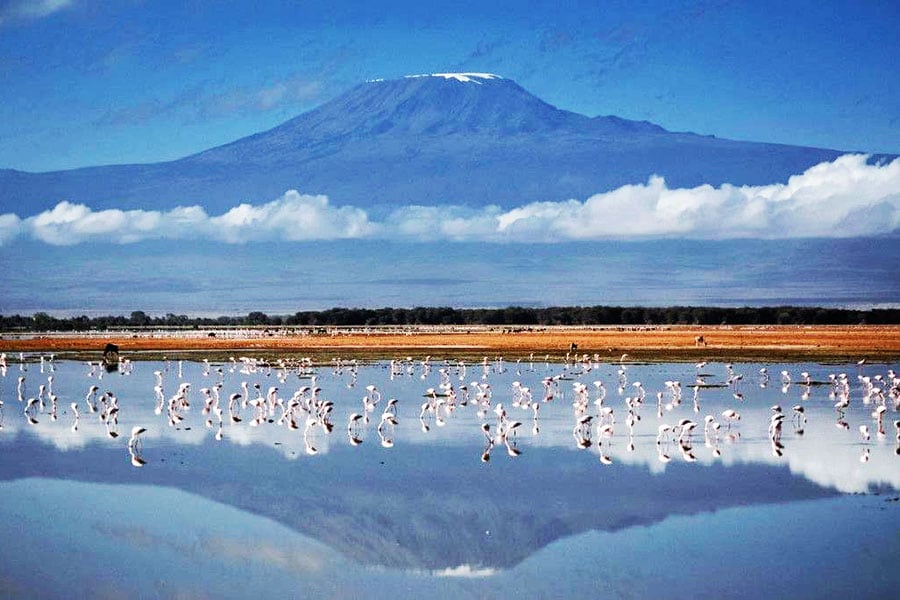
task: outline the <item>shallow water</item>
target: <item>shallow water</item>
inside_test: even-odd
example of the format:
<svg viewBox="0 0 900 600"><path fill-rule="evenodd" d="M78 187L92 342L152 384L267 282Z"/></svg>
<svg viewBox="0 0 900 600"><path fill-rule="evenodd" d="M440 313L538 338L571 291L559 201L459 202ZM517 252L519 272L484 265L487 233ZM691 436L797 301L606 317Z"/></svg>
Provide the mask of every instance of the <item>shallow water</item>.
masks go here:
<svg viewBox="0 0 900 600"><path fill-rule="evenodd" d="M900 467L893 400L887 395L882 436L872 412L880 402L876 393L866 394L862 376L887 392L891 385L874 380L899 365L737 364L706 364L694 411L695 364L644 364L501 362L470 364L410 361L374 364L282 368L248 364L134 362L123 373L101 373L81 362L40 363L33 357L24 369L14 360L0 383L3 417L0 441L0 594L18 596L244 597L249 594L319 597L495 597L503 593L526 597L658 597L662 592L737 597L886 597L900 581L891 559L900 548ZM333 401L331 434L319 423L306 428L304 415L295 431L278 423L280 408L253 427L254 407L227 409L229 394L242 392L245 381L251 397L273 395L286 401L302 386L320 386L319 398ZM118 422L106 424L88 410L85 395L92 384L118 397ZM601 433L596 381L602 381L615 419L610 437ZM848 376L850 402L842 415L835 410L829 375ZM660 424L674 425L682 418L699 423L691 437L657 439ZM221 381L222 427L214 411L203 415L204 389ZM169 402L183 383L191 383L181 421L170 425ZM577 383L587 385L590 425L576 430ZM774 403L785 413L777 445L768 429ZM629 432L626 399L639 396L642 387L647 395L633 410L640 418ZM48 393L42 413L37 398L50 377L57 398L56 421ZM382 398L370 412L362 404L371 384ZM396 398L396 425L381 419L389 398ZM490 407L476 405L476 389L490 384ZM161 371L164 405L158 415L154 371ZM705 414L721 422L717 434L703 435ZM129 451L129 436L136 425L147 429ZM425 393L452 384L456 398ZM664 382L682 381L680 404ZM730 427L722 413L729 408L742 415ZM525 386L540 409L523 408ZM549 402L543 379L556 376ZM804 406L806 421L794 417L793 405ZM792 383L783 387L781 370L789 371ZM18 399L18 378L24 376L22 403ZM763 388L760 369L766 367L770 378ZM78 404L80 415L76 425L71 403ZM656 392L664 392L659 418ZM135 468L131 453L147 463ZM813 385L801 384L804 371Z"/></svg>

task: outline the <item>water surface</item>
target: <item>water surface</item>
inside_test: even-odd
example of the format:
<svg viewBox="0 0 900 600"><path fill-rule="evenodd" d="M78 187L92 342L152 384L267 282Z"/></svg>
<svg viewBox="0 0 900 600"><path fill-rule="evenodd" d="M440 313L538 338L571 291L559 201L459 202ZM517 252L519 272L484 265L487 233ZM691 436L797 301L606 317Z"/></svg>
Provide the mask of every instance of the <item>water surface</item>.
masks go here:
<svg viewBox="0 0 900 600"><path fill-rule="evenodd" d="M884 597L899 581L890 559L900 548L900 477L889 371L899 365L739 364L617 364L587 362L556 364L524 358L464 365L415 357L410 361L314 366L186 362L134 362L121 373L103 373L80 362L29 359L27 366L12 360L0 383L3 417L0 444L0 527L4 541L0 588L9 596L245 597L248 593L316 597L493 597L509 593L524 597L657 597L662 593L764 597ZM204 392L221 381L220 406L246 382L249 395L288 400L303 387L320 387L319 397L333 402L330 434L321 424L293 429L278 424L280 408L253 427L254 407L235 408L240 421L203 414ZM105 423L87 409L85 397L91 384L118 397L118 423ZM685 419L699 423L692 436L658 438L659 426ZM168 403L183 383L191 383L181 421L170 425ZM587 385L591 423L577 431L577 383ZM609 436L601 431L600 392L594 381L602 381L615 421ZM849 382L849 404L841 413L833 407L842 394L828 377L844 372ZM146 428L135 448L145 466L133 467L128 442L133 426ZM777 444L768 427L776 403L785 415ZM644 389L643 403L631 403L640 419L629 429L626 398L637 398ZM702 419L708 414L721 424L716 434L704 436ZM39 411L40 384L57 395L55 418L49 395ZM160 371L165 405L157 415L156 371ZM881 401L876 386L885 396L882 436L874 413ZM391 397L396 425L381 419ZM680 403L665 382L681 381ZM501 439L497 431L515 421L522 423ZM699 373L704 384L695 401L692 387ZM475 394L490 385L490 406ZM368 412L362 397L375 397L381 400ZM741 413L729 428L723 410ZM793 414L794 405L803 406L805 421ZM75 431L72 401L81 413ZM523 388L540 407L535 415ZM452 386L456 398L437 395ZM660 418L655 394L663 392Z"/></svg>

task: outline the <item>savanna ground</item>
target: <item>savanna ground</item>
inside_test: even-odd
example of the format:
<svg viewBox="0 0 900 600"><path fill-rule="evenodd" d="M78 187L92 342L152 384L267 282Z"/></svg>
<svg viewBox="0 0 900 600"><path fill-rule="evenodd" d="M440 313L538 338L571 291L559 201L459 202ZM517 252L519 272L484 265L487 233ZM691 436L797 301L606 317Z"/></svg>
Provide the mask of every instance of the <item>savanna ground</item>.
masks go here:
<svg viewBox="0 0 900 600"><path fill-rule="evenodd" d="M81 333L5 333L0 338L0 352L52 352L62 356L82 356L101 352L108 342L117 345L122 355L142 355L195 356L200 352L219 357L242 353L299 355L324 358L336 356L367 358L389 358L430 355L436 358L478 359L500 355L512 358L524 358L533 353L536 360L547 355L557 360L569 353L599 355L602 360L620 360L623 353L628 355L627 360L781 360L841 361L852 360L887 361L900 359L900 326L675 326L502 328L476 327L332 328L319 330L263 329L237 329L161 331L142 330Z"/></svg>

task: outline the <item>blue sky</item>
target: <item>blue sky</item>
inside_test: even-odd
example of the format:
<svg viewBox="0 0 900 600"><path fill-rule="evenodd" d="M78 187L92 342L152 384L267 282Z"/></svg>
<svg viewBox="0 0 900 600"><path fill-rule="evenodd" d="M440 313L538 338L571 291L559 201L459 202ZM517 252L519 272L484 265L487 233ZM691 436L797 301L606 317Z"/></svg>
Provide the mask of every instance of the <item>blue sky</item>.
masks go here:
<svg viewBox="0 0 900 600"><path fill-rule="evenodd" d="M656 122L671 130L687 130L725 137L875 152L900 152L900 78L896 67L900 48L900 6L895 2L759 2L472 2L464 0L423 4L416 2L244 2L140 0L0 0L0 167L39 171L90 165L172 159L266 129L326 101L364 79L437 71L487 71L507 76L552 105L590 115L611 114Z"/></svg>
<svg viewBox="0 0 900 600"><path fill-rule="evenodd" d="M436 72L490 72L506 76L554 106L582 113L650 120L674 131L865 152L900 153L900 4L893 2L842 3L620 2L380 2L227 2L202 0L0 0L0 167L33 171L174 159L276 126L366 80ZM398 206L388 215L337 203L313 189L286 190L278 197L255 197L223 212L202 206L111 208L61 201L48 211L25 205L0 217L0 270L10 282L0 290L0 312L125 313L245 314L256 309L275 314L337 306L636 304L814 304L863 307L897 305L897 261L875 237L900 232L900 162L850 154L762 185L672 188L659 176L581 198L528 203L504 211L496 206ZM564 259L578 254L609 258L585 262ZM115 243L115 261L96 260ZM263 254L247 240L271 244ZM273 268L271 255L288 259Z"/></svg>

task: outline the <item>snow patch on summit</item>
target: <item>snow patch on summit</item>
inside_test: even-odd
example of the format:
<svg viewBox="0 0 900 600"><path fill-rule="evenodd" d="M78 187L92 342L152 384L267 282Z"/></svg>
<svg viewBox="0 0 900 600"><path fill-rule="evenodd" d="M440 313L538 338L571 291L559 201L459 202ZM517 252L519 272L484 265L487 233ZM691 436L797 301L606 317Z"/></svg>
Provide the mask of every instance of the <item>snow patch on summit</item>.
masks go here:
<svg viewBox="0 0 900 600"><path fill-rule="evenodd" d="M465 83L475 83L480 85L482 83L479 79L485 80L502 79L500 76L489 73L480 73L468 72L466 73L439 73L412 75L405 76L408 78L435 77L441 77L448 80L453 79Z"/></svg>

